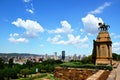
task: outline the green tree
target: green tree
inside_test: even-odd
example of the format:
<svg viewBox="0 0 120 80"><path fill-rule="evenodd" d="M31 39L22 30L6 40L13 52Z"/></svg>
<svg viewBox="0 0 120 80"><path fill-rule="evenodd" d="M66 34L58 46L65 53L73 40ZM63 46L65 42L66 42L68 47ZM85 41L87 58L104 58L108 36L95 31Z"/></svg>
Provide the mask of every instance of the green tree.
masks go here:
<svg viewBox="0 0 120 80"><path fill-rule="evenodd" d="M92 55L87 56L89 57L85 57L80 61L84 64L88 64L91 63L89 64L93 63L92 60Z"/></svg>
<svg viewBox="0 0 120 80"><path fill-rule="evenodd" d="M3 70L4 76L8 79L6 80L10 80L12 78L17 78L17 74L16 70L12 68L7 68L7 67Z"/></svg>
<svg viewBox="0 0 120 80"><path fill-rule="evenodd" d="M2 58L0 58L0 69L3 69L4 67L4 62Z"/></svg>
<svg viewBox="0 0 120 80"><path fill-rule="evenodd" d="M33 62L31 60L27 60L26 64L29 68L29 69L33 66Z"/></svg>
<svg viewBox="0 0 120 80"><path fill-rule="evenodd" d="M120 55L119 55L116 53L112 53L113 60L120 60Z"/></svg>
<svg viewBox="0 0 120 80"><path fill-rule="evenodd" d="M23 75L24 75L24 79L25 78L27 77L25 76L30 74L30 70L28 69L23 69L19 72Z"/></svg>
<svg viewBox="0 0 120 80"><path fill-rule="evenodd" d="M10 58L9 61L9 65L7 65L11 68L12 68L14 63L13 62L13 58Z"/></svg>
<svg viewBox="0 0 120 80"><path fill-rule="evenodd" d="M0 70L0 80L4 80L4 74L3 70Z"/></svg>

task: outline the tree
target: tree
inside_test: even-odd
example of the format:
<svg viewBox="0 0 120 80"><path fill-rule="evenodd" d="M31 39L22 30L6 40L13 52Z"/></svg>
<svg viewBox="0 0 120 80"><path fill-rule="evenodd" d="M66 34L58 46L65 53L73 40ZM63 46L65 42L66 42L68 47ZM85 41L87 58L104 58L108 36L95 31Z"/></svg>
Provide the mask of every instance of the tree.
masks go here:
<svg viewBox="0 0 120 80"><path fill-rule="evenodd" d="M19 72L23 75L24 75L24 78L26 78L26 75L30 74L30 70L28 69L23 69Z"/></svg>
<svg viewBox="0 0 120 80"><path fill-rule="evenodd" d="M13 62L13 58L10 58L9 61L9 67L12 68L14 63Z"/></svg>
<svg viewBox="0 0 120 80"><path fill-rule="evenodd" d="M12 68L7 68L7 67L3 70L4 76L8 79L6 80L10 80L10 78L17 78L17 74L16 70L15 70Z"/></svg>
<svg viewBox="0 0 120 80"><path fill-rule="evenodd" d="M3 69L4 67L4 62L2 58L0 58L0 69Z"/></svg>
<svg viewBox="0 0 120 80"><path fill-rule="evenodd" d="M119 59L119 55L116 53L112 53L113 60L118 60Z"/></svg>
<svg viewBox="0 0 120 80"><path fill-rule="evenodd" d="M4 74L3 70L0 70L0 80L4 80Z"/></svg>
<svg viewBox="0 0 120 80"><path fill-rule="evenodd" d="M31 66L32 67L33 62L31 60L27 60L26 64L29 68L29 70Z"/></svg>
<svg viewBox="0 0 120 80"><path fill-rule="evenodd" d="M92 61L92 55L87 56L89 57L85 57L80 61L84 64L86 64L90 63L91 65Z"/></svg>

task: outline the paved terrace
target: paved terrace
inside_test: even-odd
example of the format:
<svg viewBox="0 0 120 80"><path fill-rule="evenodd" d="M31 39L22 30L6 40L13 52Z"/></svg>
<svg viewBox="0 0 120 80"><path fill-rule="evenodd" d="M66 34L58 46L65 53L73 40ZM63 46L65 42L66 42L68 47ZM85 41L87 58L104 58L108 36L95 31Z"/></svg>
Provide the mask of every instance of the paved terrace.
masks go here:
<svg viewBox="0 0 120 80"><path fill-rule="evenodd" d="M112 71L109 76L107 80L120 80L120 62L118 66L118 67L112 70Z"/></svg>
<svg viewBox="0 0 120 80"><path fill-rule="evenodd" d="M120 64L116 63L118 64L117 68L114 68L111 72L107 79L108 80L120 80ZM87 79L88 80L97 80L104 71L105 70L101 70L99 71Z"/></svg>

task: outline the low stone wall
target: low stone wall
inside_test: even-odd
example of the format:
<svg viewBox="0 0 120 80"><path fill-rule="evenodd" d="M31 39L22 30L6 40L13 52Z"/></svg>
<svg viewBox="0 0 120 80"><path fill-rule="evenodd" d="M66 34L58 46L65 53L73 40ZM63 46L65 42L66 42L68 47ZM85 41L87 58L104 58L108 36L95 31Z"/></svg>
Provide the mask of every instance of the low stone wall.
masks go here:
<svg viewBox="0 0 120 80"><path fill-rule="evenodd" d="M85 80L92 75L98 71L94 70L86 69L72 68L69 68L65 69L60 67L56 67L58 68L55 68L54 77L59 78L61 80Z"/></svg>

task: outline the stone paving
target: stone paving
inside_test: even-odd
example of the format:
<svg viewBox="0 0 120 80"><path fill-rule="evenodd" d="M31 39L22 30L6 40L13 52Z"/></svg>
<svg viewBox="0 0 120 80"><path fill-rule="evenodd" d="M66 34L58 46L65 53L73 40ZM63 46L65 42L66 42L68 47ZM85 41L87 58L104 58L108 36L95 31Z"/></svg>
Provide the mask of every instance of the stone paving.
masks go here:
<svg viewBox="0 0 120 80"><path fill-rule="evenodd" d="M118 68L113 69L109 76L108 75L108 79L106 80L120 80L120 64L116 67Z"/></svg>
<svg viewBox="0 0 120 80"><path fill-rule="evenodd" d="M115 80L116 76L116 69L113 69L107 79L108 80Z"/></svg>
<svg viewBox="0 0 120 80"><path fill-rule="evenodd" d="M99 77L104 71L105 70L99 70L98 72L94 74L90 77L87 79L85 80L97 80Z"/></svg>
<svg viewBox="0 0 120 80"><path fill-rule="evenodd" d="M107 79L108 80L120 80L120 64L116 67L118 68L114 68L111 72ZM104 71L105 70L101 70L99 71L87 79L88 80L97 80L99 77Z"/></svg>
<svg viewBox="0 0 120 80"><path fill-rule="evenodd" d="M116 80L120 80L120 64L119 64L116 71Z"/></svg>

